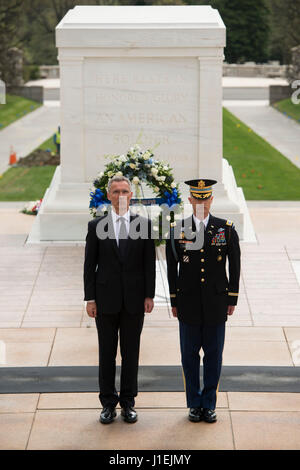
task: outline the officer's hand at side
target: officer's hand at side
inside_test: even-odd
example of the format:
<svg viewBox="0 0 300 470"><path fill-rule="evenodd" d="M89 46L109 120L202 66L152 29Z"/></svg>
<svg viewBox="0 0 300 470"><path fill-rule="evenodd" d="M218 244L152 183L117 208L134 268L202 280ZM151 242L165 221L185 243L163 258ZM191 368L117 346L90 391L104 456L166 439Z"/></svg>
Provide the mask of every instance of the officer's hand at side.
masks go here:
<svg viewBox="0 0 300 470"><path fill-rule="evenodd" d="M154 303L152 298L145 298L144 305L144 309L145 313L151 313L152 309L153 311Z"/></svg>
<svg viewBox="0 0 300 470"><path fill-rule="evenodd" d="M88 302L86 305L86 310L89 317L95 318L97 315L97 307L96 302Z"/></svg>
<svg viewBox="0 0 300 470"><path fill-rule="evenodd" d="M172 307L172 311L173 317L177 317L177 307Z"/></svg>
<svg viewBox="0 0 300 470"><path fill-rule="evenodd" d="M235 306L230 305L228 306L227 315L232 315L235 309Z"/></svg>

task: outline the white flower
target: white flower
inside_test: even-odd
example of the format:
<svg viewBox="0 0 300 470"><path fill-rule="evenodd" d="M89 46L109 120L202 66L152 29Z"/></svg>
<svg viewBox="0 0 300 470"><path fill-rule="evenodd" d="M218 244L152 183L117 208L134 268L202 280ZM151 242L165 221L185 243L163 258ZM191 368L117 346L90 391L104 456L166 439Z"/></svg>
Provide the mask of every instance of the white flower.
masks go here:
<svg viewBox="0 0 300 470"><path fill-rule="evenodd" d="M119 170L116 174L116 176L123 176L123 173L120 171Z"/></svg>
<svg viewBox="0 0 300 470"><path fill-rule="evenodd" d="M103 171L102 171L98 173L98 177L100 178L103 177L104 173Z"/></svg>
<svg viewBox="0 0 300 470"><path fill-rule="evenodd" d="M129 153L131 154L132 158L137 158L136 151L137 153L137 149L134 145L134 147L130 147Z"/></svg>
<svg viewBox="0 0 300 470"><path fill-rule="evenodd" d="M108 177L112 177L113 176L113 172L111 171L110 171L107 173Z"/></svg>
<svg viewBox="0 0 300 470"><path fill-rule="evenodd" d="M146 160L150 158L151 153L148 151L146 151L143 156L144 160Z"/></svg>
<svg viewBox="0 0 300 470"><path fill-rule="evenodd" d="M123 154L117 159L121 162L126 162L127 160L126 156Z"/></svg>
<svg viewBox="0 0 300 470"><path fill-rule="evenodd" d="M132 181L134 185L135 184L138 184L140 180L139 179L137 176L135 176Z"/></svg>
<svg viewBox="0 0 300 470"><path fill-rule="evenodd" d="M137 168L136 167L136 165L132 163L131 162L129 166L133 169Z"/></svg>
<svg viewBox="0 0 300 470"><path fill-rule="evenodd" d="M154 167L151 168L151 172L153 175L157 175L158 174L158 170Z"/></svg>
<svg viewBox="0 0 300 470"><path fill-rule="evenodd" d="M161 181L165 181L166 177L164 176L160 176L159 179Z"/></svg>
<svg viewBox="0 0 300 470"><path fill-rule="evenodd" d="M154 187L154 191L157 192L159 192L159 187L155 186L157 187Z"/></svg>
<svg viewBox="0 0 300 470"><path fill-rule="evenodd" d="M166 171L170 170L168 169L170 168L166 165L162 168Z"/></svg>
<svg viewBox="0 0 300 470"><path fill-rule="evenodd" d="M174 182L172 182L170 186L172 187L170 188L176 188L176 183Z"/></svg>

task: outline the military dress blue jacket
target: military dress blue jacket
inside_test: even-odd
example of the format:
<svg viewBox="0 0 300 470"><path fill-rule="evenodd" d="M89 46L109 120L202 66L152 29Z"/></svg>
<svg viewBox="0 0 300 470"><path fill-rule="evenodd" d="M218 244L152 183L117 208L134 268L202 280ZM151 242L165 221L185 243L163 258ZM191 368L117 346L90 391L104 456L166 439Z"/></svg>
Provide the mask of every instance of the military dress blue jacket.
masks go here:
<svg viewBox="0 0 300 470"><path fill-rule="evenodd" d="M236 305L238 300L240 271L240 253L239 238L232 222L225 219L215 217L210 214L207 226L204 233L204 243L202 247L196 250L189 249L194 238L187 238L182 226L191 228L192 235L196 230L195 222L192 216L180 222L180 236L174 238L174 244L169 238L166 243L166 250L167 270L171 305L177 307L178 319L189 324L216 325L227 320L227 313L228 305Z"/></svg>

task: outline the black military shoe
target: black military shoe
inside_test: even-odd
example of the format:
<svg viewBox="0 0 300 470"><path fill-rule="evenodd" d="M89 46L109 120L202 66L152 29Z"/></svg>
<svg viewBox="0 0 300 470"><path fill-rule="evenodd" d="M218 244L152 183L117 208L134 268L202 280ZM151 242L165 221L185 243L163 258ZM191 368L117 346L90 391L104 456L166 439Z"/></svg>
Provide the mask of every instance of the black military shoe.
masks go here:
<svg viewBox="0 0 300 470"><path fill-rule="evenodd" d="M217 421L217 416L214 410L205 408L203 410L203 418L205 422L212 423Z"/></svg>
<svg viewBox="0 0 300 470"><path fill-rule="evenodd" d="M200 408L190 408L189 414L188 417L190 421L194 422L198 422L202 421L203 417L202 416L202 409Z"/></svg>
<svg viewBox="0 0 300 470"><path fill-rule="evenodd" d="M112 422L117 415L115 408L109 407L104 407L100 415L100 422L104 424L107 424Z"/></svg>
<svg viewBox="0 0 300 470"><path fill-rule="evenodd" d="M129 406L127 407L122 407L121 410L121 415L126 423L135 423L137 420L137 414L134 408Z"/></svg>

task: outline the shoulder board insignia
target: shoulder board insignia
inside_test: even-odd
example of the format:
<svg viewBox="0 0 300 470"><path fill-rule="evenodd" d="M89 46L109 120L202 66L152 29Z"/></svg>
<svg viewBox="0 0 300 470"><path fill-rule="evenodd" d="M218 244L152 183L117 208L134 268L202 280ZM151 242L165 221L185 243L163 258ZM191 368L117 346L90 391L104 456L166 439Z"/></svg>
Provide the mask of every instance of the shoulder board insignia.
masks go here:
<svg viewBox="0 0 300 470"><path fill-rule="evenodd" d="M231 226L233 225L233 222L229 220L227 220L226 223L226 225Z"/></svg>

